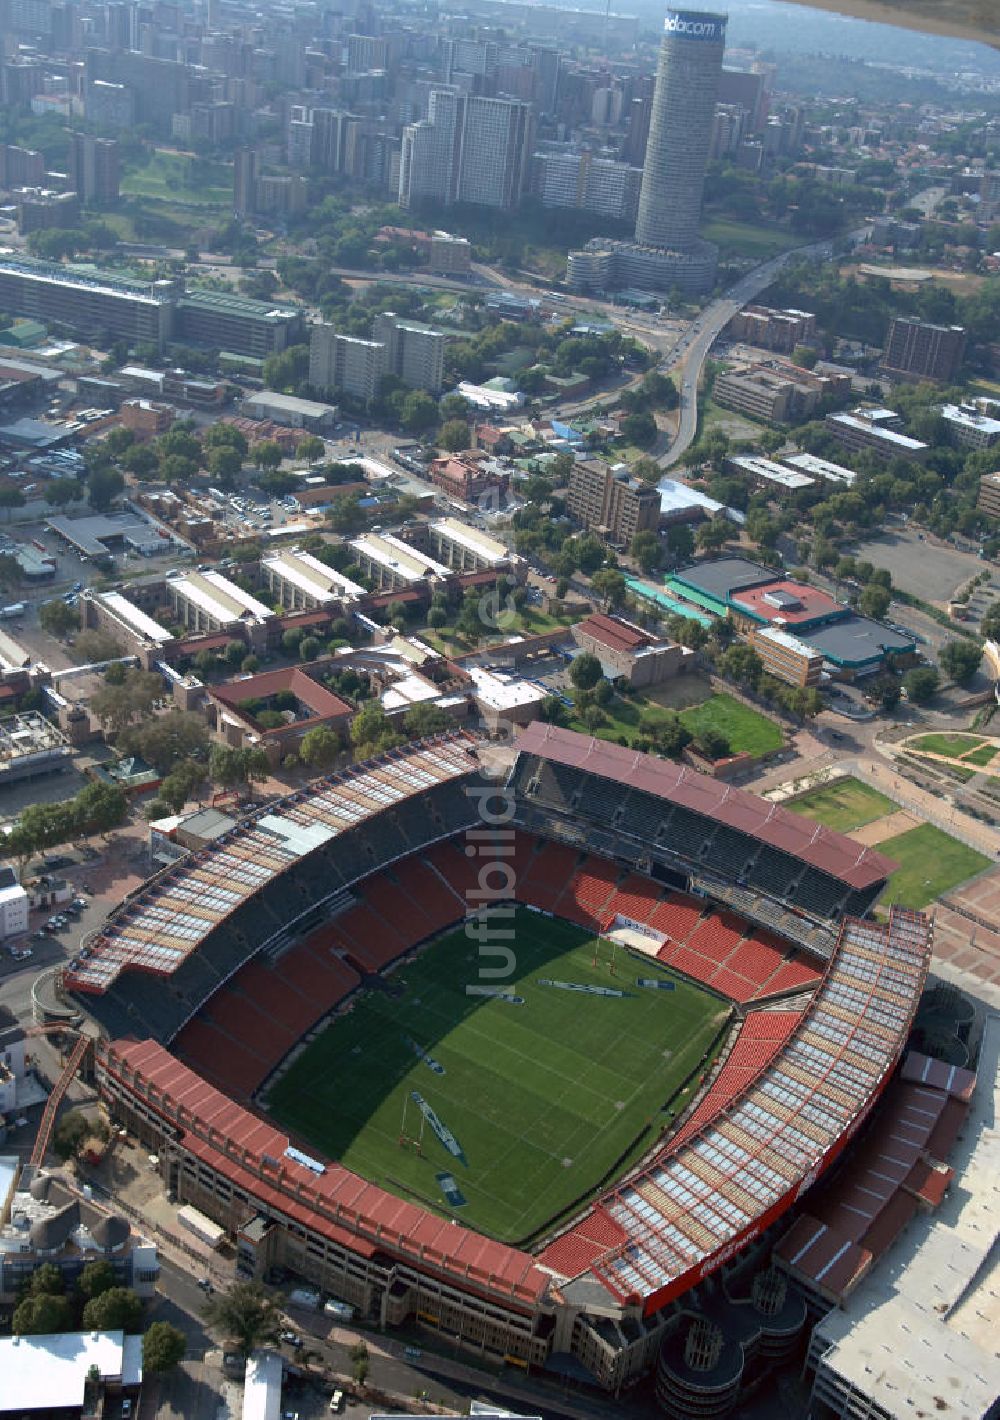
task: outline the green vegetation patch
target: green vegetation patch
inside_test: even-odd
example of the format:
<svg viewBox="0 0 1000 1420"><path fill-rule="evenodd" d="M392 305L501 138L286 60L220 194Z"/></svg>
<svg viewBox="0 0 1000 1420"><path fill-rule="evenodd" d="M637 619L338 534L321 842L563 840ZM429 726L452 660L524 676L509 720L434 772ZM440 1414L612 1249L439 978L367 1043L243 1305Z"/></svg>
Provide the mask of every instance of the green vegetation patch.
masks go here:
<svg viewBox="0 0 1000 1420"><path fill-rule="evenodd" d="M717 244L723 259L738 257L766 259L802 243L802 237L786 228L769 227L765 224L738 221L719 218L706 221L703 228L704 238Z"/></svg>
<svg viewBox="0 0 1000 1420"><path fill-rule="evenodd" d="M745 752L754 756L760 756L780 749L785 741L782 730L776 722L726 693L720 693L712 696L701 705L682 711L680 720L695 737L709 729L717 731L727 738L731 753Z"/></svg>
<svg viewBox="0 0 1000 1420"><path fill-rule="evenodd" d="M165 202L191 204L202 206L221 206L232 203L232 169L226 165L208 160L155 150L147 164L129 171L121 181L122 195L158 199Z"/></svg>
<svg viewBox="0 0 1000 1420"><path fill-rule="evenodd" d="M878 851L901 864L890 878L885 898L887 903L918 909L934 901L948 891L991 865L989 858L959 842L933 825L924 824L877 844Z"/></svg>
<svg viewBox="0 0 1000 1420"><path fill-rule="evenodd" d="M610 974L611 946L573 925L519 910L513 920L514 972L501 985L516 1001L467 994L466 987L482 985L481 962L496 967L497 956L480 957L478 944L459 929L387 978L387 989L370 990L308 1046L270 1093L271 1115L318 1150L400 1196L414 1197L438 1211L449 1211L437 1175L450 1173L466 1203L456 1211L461 1221L508 1241L525 1240L656 1141L665 1106L712 1048L727 1008L706 991L616 950L617 971ZM416 1092L458 1143L460 1158L448 1151L412 1097ZM545 980L623 990L623 999L545 985ZM662 975L674 990L638 989L635 978Z"/></svg>
<svg viewBox="0 0 1000 1420"><path fill-rule="evenodd" d="M932 733L920 737L909 742L908 748L955 759L959 759L968 752L982 747L985 743L979 736L964 734Z"/></svg>
<svg viewBox="0 0 1000 1420"><path fill-rule="evenodd" d="M784 805L792 811L812 819L836 831L846 833L872 822L895 811L897 806L888 797L854 777L846 776L824 785L818 786Z"/></svg>
<svg viewBox="0 0 1000 1420"><path fill-rule="evenodd" d="M997 753L997 747L991 744L984 744L977 749L965 755L962 762L965 765L985 766L991 763Z"/></svg>

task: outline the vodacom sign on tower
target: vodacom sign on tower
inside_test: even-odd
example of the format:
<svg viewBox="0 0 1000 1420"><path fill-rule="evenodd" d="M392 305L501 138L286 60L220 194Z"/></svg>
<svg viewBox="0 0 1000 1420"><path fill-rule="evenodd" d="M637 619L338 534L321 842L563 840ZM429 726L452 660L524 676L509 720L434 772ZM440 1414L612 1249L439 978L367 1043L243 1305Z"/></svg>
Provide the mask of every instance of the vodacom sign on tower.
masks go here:
<svg viewBox="0 0 1000 1420"><path fill-rule="evenodd" d="M727 16L698 12L672 11L667 13L664 23L665 34L684 38L708 41L724 41L725 37Z"/></svg>

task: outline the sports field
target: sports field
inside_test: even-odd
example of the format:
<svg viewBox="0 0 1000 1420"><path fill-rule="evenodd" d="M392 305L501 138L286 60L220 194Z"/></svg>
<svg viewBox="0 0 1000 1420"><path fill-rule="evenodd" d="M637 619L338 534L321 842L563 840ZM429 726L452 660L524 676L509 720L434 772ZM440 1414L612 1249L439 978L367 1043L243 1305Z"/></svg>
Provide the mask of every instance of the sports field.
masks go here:
<svg viewBox="0 0 1000 1420"><path fill-rule="evenodd" d="M883 794L851 776L844 776L827 784L821 785L790 801L786 805L791 811L808 817L838 832L847 833L895 811L896 805Z"/></svg>
<svg viewBox="0 0 1000 1420"><path fill-rule="evenodd" d="M707 729L714 729L725 735L732 753L744 752L757 756L779 750L784 742L783 732L776 722L725 692L713 695L701 705L682 711L679 718L694 736Z"/></svg>
<svg viewBox="0 0 1000 1420"><path fill-rule="evenodd" d="M643 1128L664 1122L662 1110L708 1050L729 1010L717 998L645 960L637 961L618 949L615 975L610 970L612 947L575 926L521 910L513 922L515 967L501 987L513 1000L468 995L466 987L490 981L479 969L498 965L460 930L440 940L414 961L402 966L310 1044L271 1091L266 1107L273 1117L319 1151L403 1197L411 1197L505 1241L526 1241L581 1196L593 1192L621 1155L643 1152L656 1138ZM566 984L624 991L620 998L565 989ZM637 977L661 979L675 989L640 988Z"/></svg>
<svg viewBox="0 0 1000 1420"><path fill-rule="evenodd" d="M932 825L924 824L878 843L878 850L899 863L900 867L891 875L885 897L885 902L913 908L923 908L951 889L991 865L991 859L968 847Z"/></svg>

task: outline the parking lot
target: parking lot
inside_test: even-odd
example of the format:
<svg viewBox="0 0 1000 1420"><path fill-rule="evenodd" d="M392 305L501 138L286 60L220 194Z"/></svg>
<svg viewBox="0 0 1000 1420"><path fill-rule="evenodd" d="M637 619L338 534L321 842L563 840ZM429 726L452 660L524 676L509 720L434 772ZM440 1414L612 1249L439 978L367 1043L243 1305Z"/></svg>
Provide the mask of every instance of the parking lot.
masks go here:
<svg viewBox="0 0 1000 1420"><path fill-rule="evenodd" d="M855 557L889 571L895 586L923 600L941 605L945 604L959 587L990 567L976 555L940 541L911 528L896 528L875 539L860 544L852 551Z"/></svg>

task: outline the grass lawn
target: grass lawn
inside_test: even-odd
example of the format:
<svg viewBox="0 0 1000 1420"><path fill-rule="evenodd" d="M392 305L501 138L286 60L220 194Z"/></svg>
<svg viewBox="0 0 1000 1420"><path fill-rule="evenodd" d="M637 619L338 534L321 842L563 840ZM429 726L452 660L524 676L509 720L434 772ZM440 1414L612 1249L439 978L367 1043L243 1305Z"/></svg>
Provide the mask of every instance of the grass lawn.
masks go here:
<svg viewBox="0 0 1000 1420"><path fill-rule="evenodd" d="M784 228L771 227L767 225L718 218L704 222L703 233L706 239L718 244L723 258L734 257L756 258L763 261L776 254L802 244L802 238Z"/></svg>
<svg viewBox="0 0 1000 1420"><path fill-rule="evenodd" d="M962 734L932 733L920 737L909 742L908 748L957 759L968 751L976 749L984 744L982 738L976 735Z"/></svg>
<svg viewBox="0 0 1000 1420"><path fill-rule="evenodd" d="M701 705L682 711L679 717L693 736L710 727L725 735L733 754L743 751L756 756L780 749L784 742L783 732L776 722L726 693L720 693L712 696Z"/></svg>
<svg viewBox="0 0 1000 1420"><path fill-rule="evenodd" d="M227 165L155 150L148 164L131 170L121 180L122 195L159 199L163 201L208 206L232 205L232 169Z"/></svg>
<svg viewBox="0 0 1000 1420"><path fill-rule="evenodd" d="M991 744L985 744L965 756L962 761L963 765L973 765L981 767L990 764L997 754L997 747Z"/></svg>
<svg viewBox="0 0 1000 1420"><path fill-rule="evenodd" d="M424 626L407 627L407 632L420 638L442 655L461 654L517 634L528 636L537 635L571 625L579 616L569 613L558 616L547 613L534 606L527 606L521 613L500 611L495 628L484 627L482 641L475 642L457 633L453 627L447 625L437 630Z"/></svg>
<svg viewBox="0 0 1000 1420"><path fill-rule="evenodd" d="M885 897L885 902L913 908L922 908L953 888L991 865L990 858L967 847L932 825L924 824L877 844L878 850L901 865L890 878Z"/></svg>
<svg viewBox="0 0 1000 1420"><path fill-rule="evenodd" d="M651 1122L658 1129L664 1107L709 1048L728 1010L717 999L684 980L619 952L617 974L609 974L610 945L604 942L594 968L594 941L583 929L521 910L514 919L515 970L502 985L524 1004L467 995L465 986L481 982L479 948L461 930L450 934L385 980L388 988L368 991L305 1050L270 1093L269 1112L315 1148L401 1196L414 1196L442 1213L448 1209L438 1175L451 1175L466 1202L454 1209L457 1218L507 1241L527 1239L599 1182ZM420 1153L399 1143L405 1101L407 1137L422 1132L417 1092L456 1141L460 1157L447 1150L428 1120ZM624 1000L542 985L542 979L625 990ZM674 983L674 990L638 989L636 977L661 977ZM646 1131L635 1152L650 1148L656 1136ZM481 961L496 968L495 954Z"/></svg>
<svg viewBox="0 0 1000 1420"><path fill-rule="evenodd" d="M568 727L582 734L595 734L599 738L617 741L623 737L631 747L639 739L654 739L659 728L673 721L673 712L644 698L628 698L615 695L607 706L601 707L606 722L593 731L575 714L568 720Z"/></svg>
<svg viewBox="0 0 1000 1420"><path fill-rule="evenodd" d="M896 806L889 798L855 778L846 776L825 785L820 786L789 802L785 806L794 812L810 818L839 832L847 833L895 811Z"/></svg>

